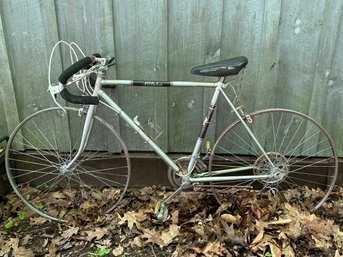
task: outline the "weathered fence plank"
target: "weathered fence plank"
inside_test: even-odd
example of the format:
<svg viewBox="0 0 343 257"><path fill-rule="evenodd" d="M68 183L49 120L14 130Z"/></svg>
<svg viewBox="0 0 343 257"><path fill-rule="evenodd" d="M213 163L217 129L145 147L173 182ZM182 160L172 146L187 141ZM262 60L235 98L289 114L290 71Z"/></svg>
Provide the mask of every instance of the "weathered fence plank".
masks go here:
<svg viewBox="0 0 343 257"><path fill-rule="evenodd" d="M343 107L343 64L342 66L343 49L342 45L343 39L343 8L339 6L336 6L338 12L340 12L340 17L337 17L339 24L339 30L337 31L337 35L332 55L331 66L329 73L325 73L324 87L327 87L327 91L324 96L326 99L324 106L318 106L324 110L323 119L325 126L335 142L338 154L343 158L343 117L342 113ZM332 32L328 31L326 32L330 34ZM342 1L338 1L340 6L341 2Z"/></svg>
<svg viewBox="0 0 343 257"><path fill-rule="evenodd" d="M20 1L16 0L14 1L1 1L1 5L2 15L8 54L10 67L12 73L13 89L16 94L15 96L18 114L20 120L24 119L25 117L34 112L53 105L53 102L47 90L48 86L48 66L49 54L54 44L58 39L57 26L55 16L50 14L55 14L54 1ZM49 131L50 127L48 122L40 127L41 131ZM33 142L38 140L31 136L28 132L25 136ZM60 67L60 60L58 57L53 64ZM64 131L56 131L57 134L63 134ZM15 100L9 94L9 100ZM57 76L57 73L52 72L52 76ZM13 111L16 111L15 104Z"/></svg>
<svg viewBox="0 0 343 257"><path fill-rule="evenodd" d="M221 27L222 1L169 1L169 14L168 55L168 72L170 80L199 80L204 79L190 74L191 67L219 59L220 47L220 40L219 35ZM171 88L169 95L169 151L184 152L191 152L200 130L203 119L204 105L204 92L211 95L212 91L193 88ZM212 81L216 81L215 77ZM207 21L205 24L203 20Z"/></svg>
<svg viewBox="0 0 343 257"><path fill-rule="evenodd" d="M246 111L252 111L254 108L253 104L255 100L256 84L258 74L259 54L261 46L261 33L263 25L263 21L264 5L262 1L253 0L243 1L236 0L234 1L224 1L223 20L223 25L221 43L221 59L243 55L248 57L249 63L244 73L243 85L241 99L244 104L245 102ZM233 115L227 103L221 100L218 105L217 128L217 135L232 121L236 119ZM226 91L231 97L232 100L234 95L230 87L229 86ZM253 33L257 31L260 33Z"/></svg>
<svg viewBox="0 0 343 257"><path fill-rule="evenodd" d="M112 4L110 1L102 1L98 2L86 1L66 1L62 0L56 2L57 18L60 38L67 42L76 42L87 56L97 52L103 56L115 56L114 40ZM101 130L97 132L99 141L95 142L91 142L93 146L89 146L100 150L105 150L116 151L120 150L119 146L110 143L111 141L110 135ZM101 106L100 105L98 114L106 119L115 129L119 130L119 118L111 112L108 111L107 107ZM71 64L69 49L68 47L62 47L63 67L66 68ZM108 77L113 78L117 75L114 68L107 71ZM111 89L106 92L116 100L115 89ZM80 95L81 91L74 89L74 93ZM70 24L72 24L75 30L70 30ZM78 33L74 33L76 29Z"/></svg>
<svg viewBox="0 0 343 257"><path fill-rule="evenodd" d="M326 1L326 3L322 19L320 38L318 44L318 48L314 70L312 87L308 90L311 96L309 103L309 109L308 114L320 122L325 128L328 125L326 117L325 108L322 108L325 106L328 99L328 90L330 86L330 76L332 65L332 61L340 28L340 19L342 11L343 3L342 1ZM317 142L322 139L317 137L313 140ZM336 101L335 106L340 105Z"/></svg>
<svg viewBox="0 0 343 257"><path fill-rule="evenodd" d="M12 79L9 62L7 48L5 40L5 36L3 28L1 12L0 14L0 74L0 134L4 135L8 135L16 126L19 122L18 112L15 93L14 91Z"/></svg>
<svg viewBox="0 0 343 257"><path fill-rule="evenodd" d="M4 22L3 25L6 32L6 38L14 88L15 92L23 92L16 95L20 120L35 111L51 105L51 99L46 90L48 87L47 79L48 69L47 65L50 51L53 45L58 39L57 27L55 17L49 13L55 13L54 6L54 1L23 1L16 0L12 1L1 1L2 14ZM58 59L55 64L57 65L60 63Z"/></svg>
<svg viewBox="0 0 343 257"><path fill-rule="evenodd" d="M257 76L255 96L252 96L255 102L254 107L255 110L266 108L274 107L278 104L275 98L277 94L276 88L278 72L278 59L279 45L278 39L280 22L281 0L270 1L266 0L264 2L263 22L261 35L261 40L259 54L258 74Z"/></svg>
<svg viewBox="0 0 343 257"><path fill-rule="evenodd" d="M124 5L122 1L114 1L114 22L117 68L117 75L118 79L156 80L167 80L167 2L158 0L140 1L131 0L125 1ZM137 119L152 138L158 137L158 132L155 133L154 124L159 126L163 132L156 141L166 151L168 138L167 115L168 90L164 88L128 88L118 87L118 93L119 103L124 111L132 118L137 117ZM150 150L149 146L144 144L140 137L134 134L132 130L122 121L120 125L122 135L130 150Z"/></svg>
<svg viewBox="0 0 343 257"><path fill-rule="evenodd" d="M308 112L311 98L311 92L313 87L314 73L317 61L317 53L319 49L319 45L320 35L322 31L323 20L323 16L325 8L325 1L316 0L309 4L305 1L282 1L281 12L280 43L280 64L278 84L280 90L278 96L281 106L290 108L307 113Z"/></svg>
<svg viewBox="0 0 343 257"><path fill-rule="evenodd" d="M289 108L308 113L327 127L337 145L339 155L343 156L342 132L343 122L341 118L343 73L341 62L343 56L342 43L343 34L342 1L337 0L327 1L274 0L270 1L251 0L243 1L236 0L146 1L131 0L77 1L2 0L0 4L1 23L0 30L0 91L1 95L0 110L0 133L5 134L11 131L17 122L37 110L54 105L47 91L47 63L53 45L59 40L74 41L82 47L86 54L97 52L104 54L116 55L117 67L109 71L109 77L121 79L174 80L216 80L190 75L190 69L194 66L240 55L249 57L249 63L244 73L241 99L246 111L276 106ZM151 88L118 88L108 91L131 117L138 116L138 120L148 131L155 121L164 133L157 140L164 150L171 152L190 152L197 137L212 93L211 89ZM125 123L105 110L100 110L100 114L120 131L130 150L147 151L152 150L128 129ZM234 117L224 101L220 100L213 124L206 139L213 141ZM64 49L53 58L52 78L55 82L62 69L68 66L68 53ZM116 150L115 146L93 145L98 149ZM226 92L233 98L232 90L228 86Z"/></svg>
<svg viewBox="0 0 343 257"><path fill-rule="evenodd" d="M221 55L222 59L243 55L249 58L249 62L244 72L242 88L239 84L235 87L237 92L240 96L241 103L244 104L245 110L247 112L254 110L254 106L257 83L259 72L260 52L263 26L264 8L264 2L256 0L242 1L237 0L229 2L224 0L223 21L223 26L221 42ZM218 104L217 126L216 129L217 136L233 121L237 119L228 105L222 97ZM230 86L225 89L231 100L234 100L234 93ZM261 33L251 33L258 30ZM233 146L232 150L237 148Z"/></svg>

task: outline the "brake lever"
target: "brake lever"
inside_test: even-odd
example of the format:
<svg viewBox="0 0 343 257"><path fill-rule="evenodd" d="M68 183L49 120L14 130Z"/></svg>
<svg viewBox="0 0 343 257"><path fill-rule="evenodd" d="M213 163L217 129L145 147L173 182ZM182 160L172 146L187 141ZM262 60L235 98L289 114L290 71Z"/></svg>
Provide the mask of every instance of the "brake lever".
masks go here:
<svg viewBox="0 0 343 257"><path fill-rule="evenodd" d="M113 66L117 63L113 63L106 66L108 67L108 68Z"/></svg>
<svg viewBox="0 0 343 257"><path fill-rule="evenodd" d="M115 65L117 63L113 62L115 59L115 57L113 57L107 61L107 66L108 68Z"/></svg>
<svg viewBox="0 0 343 257"><path fill-rule="evenodd" d="M107 61L107 65L108 63L109 65L114 61L115 57L113 57ZM114 64L115 64L115 63L114 62Z"/></svg>

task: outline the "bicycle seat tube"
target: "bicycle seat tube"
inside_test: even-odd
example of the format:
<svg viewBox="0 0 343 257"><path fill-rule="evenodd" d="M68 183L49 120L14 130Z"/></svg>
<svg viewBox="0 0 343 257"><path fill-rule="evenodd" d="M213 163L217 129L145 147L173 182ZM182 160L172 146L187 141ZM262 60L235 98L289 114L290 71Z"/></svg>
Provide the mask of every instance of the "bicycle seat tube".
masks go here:
<svg viewBox="0 0 343 257"><path fill-rule="evenodd" d="M195 166L197 158L198 158L201 148L201 146L207 132L209 125L214 113L219 96L220 92L220 90L224 85L225 77L221 77L219 81L218 81L209 106L207 115L204 120L203 123L202 128L199 135L192 153L190 161L188 165L187 170L188 175L190 174Z"/></svg>

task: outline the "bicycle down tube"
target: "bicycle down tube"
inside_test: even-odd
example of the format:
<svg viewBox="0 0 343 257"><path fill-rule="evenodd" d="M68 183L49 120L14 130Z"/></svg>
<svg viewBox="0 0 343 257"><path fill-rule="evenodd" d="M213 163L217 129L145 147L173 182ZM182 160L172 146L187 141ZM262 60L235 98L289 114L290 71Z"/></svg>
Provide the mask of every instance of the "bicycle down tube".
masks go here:
<svg viewBox="0 0 343 257"><path fill-rule="evenodd" d="M154 150L166 163L168 165L176 172L178 172L179 168L164 152L150 137L146 135L142 129L121 109L103 90L98 90L97 93L100 97L116 111L120 117L124 119L130 127L134 129Z"/></svg>
<svg viewBox="0 0 343 257"><path fill-rule="evenodd" d="M219 177L207 176L208 172L202 177L191 178L189 176L200 154L201 146L211 119L215 109L220 93L222 94L238 118L245 124L245 122L235 108L233 104L222 89L225 85L222 80L216 83L198 82L192 82L174 81L170 82L156 81L146 81L124 80L102 80L101 84L105 86L125 85L130 86L141 86L164 87L213 87L215 88L209 108L208 113L203 122L201 131L195 144L193 152L192 152L190 161L187 167L187 175L180 175L188 178L188 182L192 183L218 181L227 181L241 179L245 179L249 180L254 179L268 179L271 175L238 176L223 176ZM176 172L180 172L180 169L170 157L148 136L145 133L103 90L99 89L96 94L98 95L117 112L119 116L125 120L129 126L135 130L153 149L163 160L168 165ZM210 175L220 175L232 172L242 171L251 169L255 166L246 166L248 167L243 167L231 169L219 170ZM269 157L254 135L246 124L245 128L256 143L268 161L273 165L273 164Z"/></svg>

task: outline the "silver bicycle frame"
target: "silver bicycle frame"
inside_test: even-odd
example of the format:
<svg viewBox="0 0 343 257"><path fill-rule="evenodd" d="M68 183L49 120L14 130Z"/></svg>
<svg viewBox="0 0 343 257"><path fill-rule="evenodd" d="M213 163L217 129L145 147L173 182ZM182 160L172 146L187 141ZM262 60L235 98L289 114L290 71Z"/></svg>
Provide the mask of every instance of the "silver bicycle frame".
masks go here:
<svg viewBox="0 0 343 257"><path fill-rule="evenodd" d="M94 89L93 96L99 97L126 122L133 130L139 134L146 143L150 145L155 152L162 158L162 160L178 174L181 168L144 132L142 128L121 109L112 98L107 95L102 89L103 85L112 86L121 85L159 87L163 86L182 87L210 87L214 88L214 92L210 104L208 113L204 120L202 129L196 142L186 171L182 171L183 175L180 175L182 179L183 183L189 184L193 183L217 181L229 181L247 179L245 180L257 179L266 179L271 177L273 175L229 176L215 176L220 175L247 170L256 168L253 166L239 167L237 168L221 170L211 172L211 176L208 176L208 173L204 173L202 177L198 176L193 178L189 176L192 172L200 155L201 147L211 119L216 107L217 102L220 94L222 94L235 114L242 123L245 128L272 167L274 167L274 165L267 154L233 104L229 98L225 93L223 89L227 85L224 83L225 77L222 77L217 83L199 82L171 81L173 82L153 81L116 80L104 80L105 70L100 70L98 74ZM75 157L64 167L65 171L69 169L85 149L87 145L89 136L91 132L93 123L93 116L96 112L96 105L91 105L88 109L82 135L80 147Z"/></svg>
<svg viewBox="0 0 343 257"><path fill-rule="evenodd" d="M200 155L201 148L205 134L220 94L222 94L238 118L242 123L247 131L268 161L274 167L273 163L246 123L223 90L225 86L223 77L222 79L216 83L198 82L186 82L182 81L162 82L135 81L131 80L103 80L101 75L99 75L95 86L93 96L98 96L116 112L133 130L139 134L146 143L150 145L155 152L161 157L163 161L177 173L180 171L180 167L145 133L140 126L139 126L119 107L115 101L102 90L103 85L107 85L115 86L119 85L140 86L148 86L152 87L161 86L184 87L210 87L214 88L214 92L212 98L209 108L209 114L205 117L202 130L195 144L187 170L187 174L181 176L184 181L191 183L218 181L229 181L247 179L245 180L257 179L266 179L271 177L273 175L228 176L223 176L217 177L214 175L224 174L252 169L254 169L254 166L250 166L221 170L212 172L211 176L204 175L203 177L190 178L190 176ZM86 147L88 138L92 127L92 117L97 109L91 106L88 110L82 137L82 143L77 155L78 157ZM77 157L75 157L68 166L69 168Z"/></svg>

